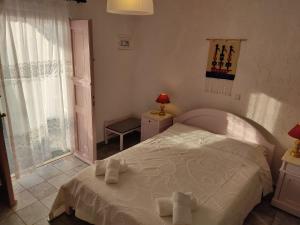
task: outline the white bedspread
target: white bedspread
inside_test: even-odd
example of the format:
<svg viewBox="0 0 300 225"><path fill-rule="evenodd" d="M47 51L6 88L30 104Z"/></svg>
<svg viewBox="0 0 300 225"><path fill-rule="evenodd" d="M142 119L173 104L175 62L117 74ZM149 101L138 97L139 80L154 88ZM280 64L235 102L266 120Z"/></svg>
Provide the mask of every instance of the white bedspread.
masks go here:
<svg viewBox="0 0 300 225"><path fill-rule="evenodd" d="M266 194L272 191L272 181L269 168L262 152L253 146L199 129L180 124L176 124L166 131L146 141L111 157L125 159L129 165L129 171L120 175L120 182L115 185L106 185L103 177L96 177L94 173L94 166L89 167L69 182L61 187L50 213L50 218L54 218L70 207L75 208L76 216L90 223L98 225L159 225L172 224L172 217L163 218L159 217L156 211L155 198L170 196L173 191L192 192L197 198L199 202L198 210L193 213L193 225L240 225L255 205L260 202L262 193Z"/></svg>

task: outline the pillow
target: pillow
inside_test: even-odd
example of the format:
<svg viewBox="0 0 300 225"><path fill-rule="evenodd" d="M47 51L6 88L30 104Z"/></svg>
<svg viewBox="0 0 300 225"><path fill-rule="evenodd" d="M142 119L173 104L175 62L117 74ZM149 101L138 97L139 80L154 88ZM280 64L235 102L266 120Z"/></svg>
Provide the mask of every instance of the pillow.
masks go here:
<svg viewBox="0 0 300 225"><path fill-rule="evenodd" d="M177 133L188 132L199 130L204 131L209 133L214 134L201 128L189 125L186 125L178 122L172 125L168 130L168 131ZM262 152L265 157L268 158L268 149L265 147L261 145L246 141L233 138L229 136L226 137L231 138L240 142L242 142L248 145L249 145L255 149ZM225 135L219 134L215 134L218 135L224 136Z"/></svg>

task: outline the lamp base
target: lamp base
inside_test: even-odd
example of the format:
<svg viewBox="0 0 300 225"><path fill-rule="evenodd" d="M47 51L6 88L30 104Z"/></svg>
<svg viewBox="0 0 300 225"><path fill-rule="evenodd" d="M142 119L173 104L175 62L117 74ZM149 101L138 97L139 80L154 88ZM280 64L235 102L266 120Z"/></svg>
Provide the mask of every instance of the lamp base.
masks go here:
<svg viewBox="0 0 300 225"><path fill-rule="evenodd" d="M158 112L159 116L165 116L167 114L164 112L159 112L159 114Z"/></svg>
<svg viewBox="0 0 300 225"><path fill-rule="evenodd" d="M156 115L160 113L157 111L151 111L151 114Z"/></svg>
<svg viewBox="0 0 300 225"><path fill-rule="evenodd" d="M293 150L291 151L291 155L296 158L300 158L300 140L296 140L298 141L295 141L295 146Z"/></svg>
<svg viewBox="0 0 300 225"><path fill-rule="evenodd" d="M164 104L160 104L160 112L158 114L161 116L165 116L166 115L165 110L165 105Z"/></svg>
<svg viewBox="0 0 300 225"><path fill-rule="evenodd" d="M300 152L293 151L292 150L291 155L296 158L300 158Z"/></svg>

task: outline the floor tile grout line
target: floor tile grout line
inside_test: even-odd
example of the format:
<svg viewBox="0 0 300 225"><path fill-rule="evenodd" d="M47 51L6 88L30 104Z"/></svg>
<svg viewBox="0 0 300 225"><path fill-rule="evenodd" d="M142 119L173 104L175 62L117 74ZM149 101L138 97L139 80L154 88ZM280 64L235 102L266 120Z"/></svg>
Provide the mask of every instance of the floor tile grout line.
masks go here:
<svg viewBox="0 0 300 225"><path fill-rule="evenodd" d="M39 200L41 204L47 208L48 209L49 209L49 213L51 209L49 208L47 207L49 206L47 206L40 200ZM49 196L48 195L48 197L49 197Z"/></svg>
<svg viewBox="0 0 300 225"><path fill-rule="evenodd" d="M25 225L33 225L39 221L37 221L31 224L26 223L26 222L16 211L16 215L22 220L22 223L23 221ZM38 200L38 201L35 202L23 208L24 209L34 204L39 203L45 207L47 209L49 208L47 207L43 204L43 203ZM21 209L17 211L23 210Z"/></svg>
<svg viewBox="0 0 300 225"><path fill-rule="evenodd" d="M28 192L32 194L34 198L35 198L42 203L41 200L42 200L52 195L53 193L41 199L37 198L34 194L34 193L30 191L32 190L27 189ZM47 183L48 185L52 186L53 189L54 187L57 193L58 189L58 188L50 183L46 181L45 181L41 183L33 186L34 187L30 187L32 188L43 183Z"/></svg>
<svg viewBox="0 0 300 225"><path fill-rule="evenodd" d="M57 167L54 165L52 165L53 167L64 173L65 173L65 170L61 169L62 168ZM80 160L80 162L82 162L82 164L80 165L78 165L70 169L71 170L75 168L83 165L84 164L86 163L84 162ZM56 164L58 164L57 162ZM79 160L79 159L78 158L78 160ZM68 171L69 171L69 170L68 169Z"/></svg>
<svg viewBox="0 0 300 225"><path fill-rule="evenodd" d="M75 162L75 166L69 169L70 170L66 170L59 168L58 168L53 165L45 165L40 168L50 166L60 172L57 174L47 178L39 174L38 171L34 171L30 174L25 174L29 176L34 174L34 176L38 177L41 181L37 183L31 186L31 185L27 187L27 186L22 185L19 181L19 179L14 180L14 182L22 188L22 191L21 191L15 194L17 195L23 192L27 192L31 195L32 199L33 202L17 210L11 210L9 214L6 214L8 215L2 218L5 219L10 216L15 215L22 223L27 225L26 221L19 215L20 212L26 208L31 206L32 205L37 204L41 204L45 209L50 211L50 209L42 200L47 198L51 196L52 194L56 194L59 189L59 187L57 187L48 181L51 179L62 175L64 175L69 177L73 177L74 175L72 176L68 174L70 171L75 170L75 174L78 174L88 166L86 163L74 157L74 159L79 161L76 166L76 161ZM37 186L42 184L43 183L47 184L49 185L54 188L55 188L56 192L49 195L48 195L42 199L36 197L32 191L33 188Z"/></svg>
<svg viewBox="0 0 300 225"><path fill-rule="evenodd" d="M24 220L17 212L17 210L15 213L18 218L25 224L23 225L28 225ZM29 206L33 204L35 203L33 203L29 205L27 206ZM25 207L24 206L24 208L25 208ZM18 211L19 211L19 210L18 209Z"/></svg>
<svg viewBox="0 0 300 225"><path fill-rule="evenodd" d="M23 192L27 191L34 199L35 201L30 204L25 206L21 208L16 210L12 209L15 213L18 211L23 209L30 205L34 204L36 202L40 200L38 199L34 196L32 194L26 187L22 192ZM17 205L18 203L18 199L16 199L17 201ZM17 206L16 204L15 207Z"/></svg>

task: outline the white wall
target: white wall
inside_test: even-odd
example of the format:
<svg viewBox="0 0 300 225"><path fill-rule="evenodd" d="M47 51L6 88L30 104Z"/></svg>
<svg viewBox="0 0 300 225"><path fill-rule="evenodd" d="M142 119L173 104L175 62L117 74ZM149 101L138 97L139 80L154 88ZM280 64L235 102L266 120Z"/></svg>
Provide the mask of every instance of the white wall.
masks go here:
<svg viewBox="0 0 300 225"><path fill-rule="evenodd" d="M103 122L106 120L110 120L130 114L133 112L132 107L133 102L132 97L131 85L132 81L132 59L133 51L120 51L117 46L119 34L131 34L134 30L134 22L132 17L115 15L106 13L106 0L88 0L88 3L84 4L70 3L72 18L77 19L91 19L93 24L93 38L94 56L95 60L94 64L95 80L95 99L96 103L95 114L97 142L101 142L103 139Z"/></svg>
<svg viewBox="0 0 300 225"><path fill-rule="evenodd" d="M154 16L138 18L135 36L135 67L133 85L134 110L138 114L156 106L154 102L156 96L162 91L169 93L174 104L184 111L200 107L211 107L226 110L248 118L257 122L269 132L269 137L277 146L273 168L276 172L280 164L280 157L293 141L286 133L300 120L300 74L299 70L300 56L300 46L298 42L300 38L300 1L296 0L191 0L155 0L156 10ZM204 80L208 51L208 42L205 38L245 38L249 40L242 43L240 58L232 97L204 93ZM242 96L240 100L234 100L237 94Z"/></svg>

